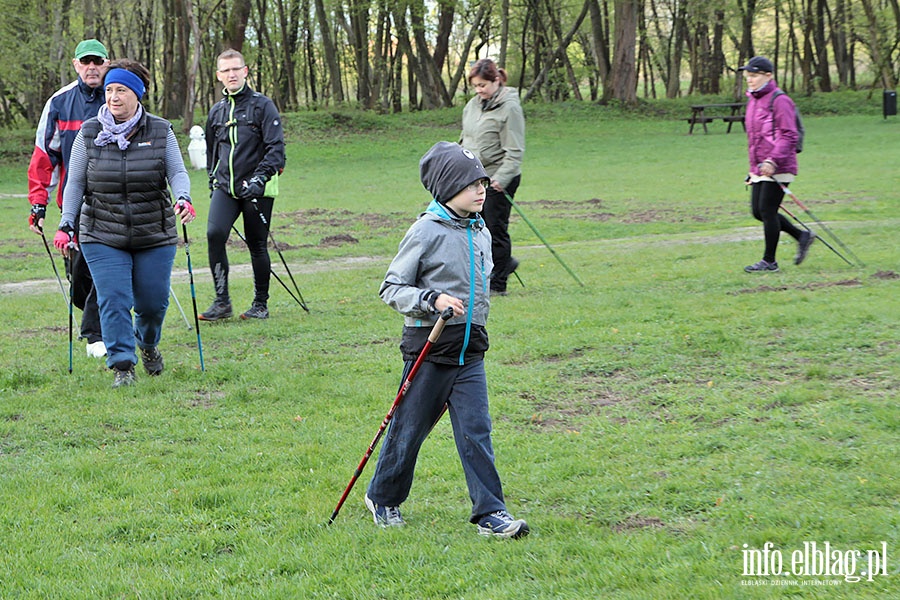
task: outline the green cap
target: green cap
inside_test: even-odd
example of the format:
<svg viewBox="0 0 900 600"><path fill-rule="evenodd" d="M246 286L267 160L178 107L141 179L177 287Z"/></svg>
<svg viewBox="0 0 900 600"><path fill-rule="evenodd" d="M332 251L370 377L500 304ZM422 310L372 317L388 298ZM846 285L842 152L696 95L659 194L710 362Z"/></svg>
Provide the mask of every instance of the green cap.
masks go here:
<svg viewBox="0 0 900 600"><path fill-rule="evenodd" d="M76 48L74 58L79 59L86 56L98 56L104 58L109 58L108 52L105 46L96 39L88 39L79 43Z"/></svg>

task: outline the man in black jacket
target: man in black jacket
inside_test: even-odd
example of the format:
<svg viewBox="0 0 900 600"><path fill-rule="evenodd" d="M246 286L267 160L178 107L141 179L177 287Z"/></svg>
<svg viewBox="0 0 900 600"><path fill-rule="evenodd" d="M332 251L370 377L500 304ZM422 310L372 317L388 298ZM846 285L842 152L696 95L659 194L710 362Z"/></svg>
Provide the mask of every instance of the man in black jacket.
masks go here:
<svg viewBox="0 0 900 600"><path fill-rule="evenodd" d="M211 195L207 233L209 261L214 281L216 297L209 309L198 317L202 320L213 321L233 317L233 310L228 287L228 263L226 243L238 215L243 215L244 233L250 251L254 280L254 297L251 307L240 316L244 319L268 319L267 305L271 266L267 245L268 229L278 188L278 177L286 164L282 123L277 109L271 99L251 89L246 81L249 70L241 53L235 50L226 50L217 57L217 78L224 86L224 96L210 111L206 127L207 165Z"/></svg>

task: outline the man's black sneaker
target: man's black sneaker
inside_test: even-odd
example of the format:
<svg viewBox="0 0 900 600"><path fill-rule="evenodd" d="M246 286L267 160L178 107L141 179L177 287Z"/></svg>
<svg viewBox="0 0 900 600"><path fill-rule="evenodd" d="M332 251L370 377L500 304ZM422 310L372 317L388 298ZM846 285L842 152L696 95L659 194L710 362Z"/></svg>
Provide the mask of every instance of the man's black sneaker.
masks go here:
<svg viewBox="0 0 900 600"><path fill-rule="evenodd" d="M198 316L199 320L208 321L218 321L216 320L231 318L233 315L233 309L230 301L224 300L216 299L207 311L199 315Z"/></svg>
<svg viewBox="0 0 900 600"><path fill-rule="evenodd" d="M149 348L140 348L140 353L143 366L148 375L153 376L161 374L164 368L163 358L157 347L153 347Z"/></svg>
<svg viewBox="0 0 900 600"><path fill-rule="evenodd" d="M744 269L745 271L750 273L755 272L775 272L779 271L779 268L777 262L769 262L764 260L760 260L760 261L752 265L746 266Z"/></svg>
<svg viewBox="0 0 900 600"><path fill-rule="evenodd" d="M254 301L248 310L240 315L242 319L267 319L269 316L267 305L263 303Z"/></svg>
<svg viewBox="0 0 900 600"><path fill-rule="evenodd" d="M798 241L798 248L797 253L794 259L794 264L799 265L804 261L808 253L810 247L817 237L813 231L807 230L802 233L800 238Z"/></svg>
<svg viewBox="0 0 900 600"><path fill-rule="evenodd" d="M372 512L375 523L383 527L397 527L404 526L405 522L402 517L400 512L399 507L389 506L383 506L375 504L366 493L365 498L365 503L368 509Z"/></svg>
<svg viewBox="0 0 900 600"><path fill-rule="evenodd" d="M117 388L130 386L135 383L135 374L133 366L131 366L125 369L119 369L118 367L114 367L115 378L112 387Z"/></svg>
<svg viewBox="0 0 900 600"><path fill-rule="evenodd" d="M497 511L481 517L478 522L478 533L482 535L517 539L528 535L530 530L525 520L519 519L514 519L506 510Z"/></svg>

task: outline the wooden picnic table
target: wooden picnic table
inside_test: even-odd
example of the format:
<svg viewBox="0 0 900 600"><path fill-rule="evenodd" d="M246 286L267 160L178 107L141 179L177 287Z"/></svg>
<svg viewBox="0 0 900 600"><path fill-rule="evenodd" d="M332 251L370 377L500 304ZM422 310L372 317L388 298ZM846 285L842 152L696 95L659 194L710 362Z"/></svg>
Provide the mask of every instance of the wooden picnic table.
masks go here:
<svg viewBox="0 0 900 600"><path fill-rule="evenodd" d="M728 124L726 133L730 133L733 124L737 122L741 123L743 129L746 130L743 111L746 103L740 102L733 103L722 103L691 105L692 115L686 120L690 123L689 135L692 135L695 124L702 124L705 133L708 133L707 124L717 119L721 119ZM727 109L728 113L724 114Z"/></svg>

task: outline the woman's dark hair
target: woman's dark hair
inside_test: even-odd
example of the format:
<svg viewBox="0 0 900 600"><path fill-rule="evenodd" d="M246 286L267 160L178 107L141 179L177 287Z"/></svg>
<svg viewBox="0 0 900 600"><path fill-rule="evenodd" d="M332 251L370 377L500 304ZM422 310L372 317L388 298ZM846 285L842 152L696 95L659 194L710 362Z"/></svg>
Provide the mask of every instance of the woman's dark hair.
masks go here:
<svg viewBox="0 0 900 600"><path fill-rule="evenodd" d="M109 71L118 68L124 69L138 76L143 82L145 87L149 89L150 83L150 74L148 69L141 63L127 58L123 58L113 61L109 66Z"/></svg>
<svg viewBox="0 0 900 600"><path fill-rule="evenodd" d="M499 80L504 85L507 80L507 75L505 70L499 67L490 59L486 58L484 59L479 59L471 68L468 75L468 80L471 81L473 77L478 77L487 81L493 82Z"/></svg>

